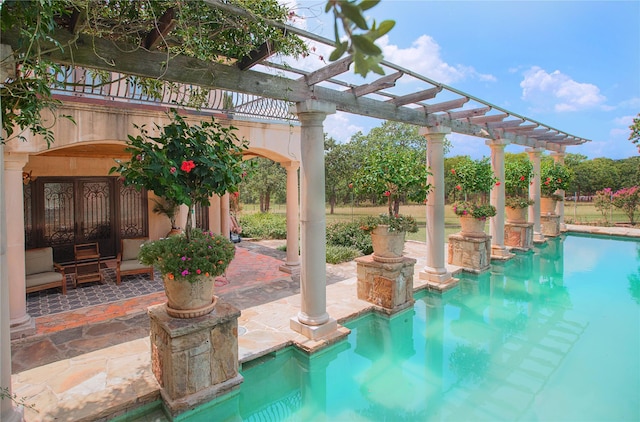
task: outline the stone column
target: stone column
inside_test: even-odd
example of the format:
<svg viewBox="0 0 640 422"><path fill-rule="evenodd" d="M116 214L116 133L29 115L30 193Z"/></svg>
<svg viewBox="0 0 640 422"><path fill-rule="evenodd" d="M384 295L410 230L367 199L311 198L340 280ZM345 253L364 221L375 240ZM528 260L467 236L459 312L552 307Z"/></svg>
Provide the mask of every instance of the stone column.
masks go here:
<svg viewBox="0 0 640 422"><path fill-rule="evenodd" d="M218 234L222 233L221 231L220 204L220 197L214 194L210 199L209 214L209 230L213 232Z"/></svg>
<svg viewBox="0 0 640 422"><path fill-rule="evenodd" d="M534 175L533 184L530 185L529 192L529 198L534 201L534 204L529 206L528 211L528 220L533 223L533 243L542 243L545 241L544 237L541 233L540 202L541 194L541 182L540 167L542 148L528 148L526 151L533 165Z"/></svg>
<svg viewBox="0 0 640 422"><path fill-rule="evenodd" d="M8 257L7 246L8 242L7 221L8 210L6 201L7 193L7 183L5 179L5 163L3 158L0 162L0 387L8 387L8 393L12 395L11 380L11 371L10 314ZM5 399L0 401L0 420L7 422L16 422L24 420L22 411L16 408L11 400ZM2 44L0 48L0 80L4 81L8 77L12 76L15 67L8 60L4 62L5 58L12 54L10 46ZM4 144L0 142L0 157L4 157ZM23 290L25 290L24 277L22 281ZM24 204L20 204L21 211ZM22 266L24 267L24 253Z"/></svg>
<svg viewBox="0 0 640 422"><path fill-rule="evenodd" d="M220 228L222 236L230 237L230 204L229 193L227 192L221 197L220 202Z"/></svg>
<svg viewBox="0 0 640 422"><path fill-rule="evenodd" d="M300 166L299 162L291 161L289 163L280 163L287 171L286 210L287 238L286 240L287 254L285 264L280 267L280 270L289 273L300 273L299 240L299 230L300 218L299 214L298 173Z"/></svg>
<svg viewBox="0 0 640 422"><path fill-rule="evenodd" d="M427 167L431 173L427 176L427 181L432 187L427 197L426 208L426 226L427 264L419 274L420 279L426 280L435 286L453 283L457 281L445 267L445 233L444 220L445 208L444 185L444 156L443 143L446 135L451 134L451 129L443 126L420 128L420 134L426 137L428 143L427 148Z"/></svg>
<svg viewBox="0 0 640 422"><path fill-rule="evenodd" d="M311 339L316 339L331 334L337 330L337 322L330 318L326 310L326 241L325 196L324 141L323 122L327 115L335 112L335 105L314 100L309 100L295 104L291 111L298 116L301 126L301 170L300 174L301 194L301 270L300 274L301 292L301 309L297 316L291 319L291 328Z"/></svg>
<svg viewBox="0 0 640 422"><path fill-rule="evenodd" d="M504 240L505 206L505 181L504 158L504 150L509 141L501 139L486 140L486 144L491 148L491 166L495 176L498 180L498 184L491 190L490 197L490 202L496 209L496 215L490 219L490 234L492 239L491 248L491 258L503 260L513 258L513 254L509 253L505 247Z"/></svg>
<svg viewBox="0 0 640 422"><path fill-rule="evenodd" d="M564 221L564 210L565 202L564 200L566 192L563 190L558 190L555 194L561 195L563 199L557 202L556 207L556 213L559 217L559 223L561 231L566 231L566 225ZM552 153L551 155L556 163L564 164L565 153L564 146L562 151Z"/></svg>
<svg viewBox="0 0 640 422"><path fill-rule="evenodd" d="M25 258L24 204L22 171L28 160L28 155L24 153L4 152L4 168L5 210L11 221L7 221L7 260L12 264L8 267L10 312L11 337L15 338L35 333L35 323L26 310Z"/></svg>

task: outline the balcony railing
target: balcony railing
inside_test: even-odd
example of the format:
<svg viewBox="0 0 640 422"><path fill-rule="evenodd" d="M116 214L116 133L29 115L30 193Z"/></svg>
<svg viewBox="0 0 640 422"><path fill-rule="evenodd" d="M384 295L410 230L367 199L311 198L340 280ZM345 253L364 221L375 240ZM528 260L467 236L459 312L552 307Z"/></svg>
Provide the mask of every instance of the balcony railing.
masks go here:
<svg viewBox="0 0 640 422"><path fill-rule="evenodd" d="M136 78L118 73L99 72L95 73L83 68L68 68L65 73L58 76L59 86L53 90L53 94L64 95L70 95L103 100L120 101L135 104L157 105L169 107L174 106L180 106L204 112L218 113L254 119L288 121L297 120L295 116L289 113L289 103L279 100L275 100L242 93L214 89L208 90L194 85L176 84L158 80L151 90L136 83Z"/></svg>

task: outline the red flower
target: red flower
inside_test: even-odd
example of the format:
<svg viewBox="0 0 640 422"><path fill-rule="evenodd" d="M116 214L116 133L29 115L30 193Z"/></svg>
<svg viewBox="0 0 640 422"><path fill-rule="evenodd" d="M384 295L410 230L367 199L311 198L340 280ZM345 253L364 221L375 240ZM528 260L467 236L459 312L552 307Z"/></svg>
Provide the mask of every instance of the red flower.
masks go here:
<svg viewBox="0 0 640 422"><path fill-rule="evenodd" d="M458 190L461 190L463 188L459 185L458 184L455 188Z"/></svg>
<svg viewBox="0 0 640 422"><path fill-rule="evenodd" d="M452 167L451 172L451 174L456 174L455 168L454 170Z"/></svg>
<svg viewBox="0 0 640 422"><path fill-rule="evenodd" d="M186 172L189 173L192 169L196 167L193 161L191 160L187 161L184 161L181 166L181 170Z"/></svg>
<svg viewBox="0 0 640 422"><path fill-rule="evenodd" d="M389 197L391 194L391 192L389 191L385 191L384 193L384 197L385 196Z"/></svg>
<svg viewBox="0 0 640 422"><path fill-rule="evenodd" d="M349 183L348 186L350 189L353 188L353 183Z"/></svg>
<svg viewBox="0 0 640 422"><path fill-rule="evenodd" d="M235 198L238 198L240 194L238 191L236 192L233 193L233 194Z"/></svg>
<svg viewBox="0 0 640 422"><path fill-rule="evenodd" d="M501 182L499 181L497 181L495 185L498 186L500 186Z"/></svg>
<svg viewBox="0 0 640 422"><path fill-rule="evenodd" d="M520 176L520 181L524 181L525 180L525 176Z"/></svg>

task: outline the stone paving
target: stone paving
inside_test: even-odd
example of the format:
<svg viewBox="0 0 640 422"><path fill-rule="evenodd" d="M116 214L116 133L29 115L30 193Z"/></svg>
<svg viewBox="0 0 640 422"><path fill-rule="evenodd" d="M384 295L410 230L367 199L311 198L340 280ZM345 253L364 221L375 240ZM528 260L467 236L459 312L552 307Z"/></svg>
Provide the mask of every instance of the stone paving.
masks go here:
<svg viewBox="0 0 640 422"><path fill-rule="evenodd" d="M38 335L50 344L37 346L25 339L12 343L14 364L13 389L18 396L26 398L28 403L35 403L36 411L26 408L25 417L27 421L57 420L62 421L85 421L104 420L159 399L159 386L151 373L148 331L148 318L144 309L152 304L165 301L160 297L137 298L139 302L111 304L98 311L85 311L86 320L81 324L60 330ZM298 281L288 275L282 278L265 281L257 286L240 287L225 294L218 290L220 297L242 309L242 314L239 320L239 361L245 362L292 344L310 351L321 345L289 329L289 321L301 308ZM371 310L372 304L357 299L356 263L352 261L338 265L327 265L327 311L339 323ZM425 265L426 247L424 243L408 241L405 246L405 255L417 259L414 277L414 289L424 288L424 281L419 279L419 273ZM640 237L640 229L614 228L607 230L603 228L568 226L569 231L575 231ZM262 249L262 245L253 244L248 248L273 255L280 251ZM245 306L240 306L232 301L245 298ZM281 260L272 257L273 263L260 265L282 264ZM80 320L82 315L76 315L71 320ZM49 359L49 354L58 356L53 360ZM95 350L73 355L89 349Z"/></svg>

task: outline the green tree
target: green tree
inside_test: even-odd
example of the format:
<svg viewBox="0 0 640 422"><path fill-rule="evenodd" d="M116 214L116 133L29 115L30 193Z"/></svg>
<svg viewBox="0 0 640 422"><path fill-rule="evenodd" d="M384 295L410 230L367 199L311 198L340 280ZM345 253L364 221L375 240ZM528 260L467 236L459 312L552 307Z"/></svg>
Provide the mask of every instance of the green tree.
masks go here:
<svg viewBox="0 0 640 422"><path fill-rule="evenodd" d="M637 146L639 154L640 152L640 113L638 113L637 117L633 118L633 122L629 127L629 128L631 132L629 136L629 140Z"/></svg>
<svg viewBox="0 0 640 422"><path fill-rule="evenodd" d="M259 157L251 160L253 165L251 169L247 171L247 174L243 181L241 188L241 199L247 202L259 202L260 206L260 212L265 213L270 211L271 205L272 197L279 194L282 195L279 199L283 200L286 196L286 171L278 163L266 158Z"/></svg>
<svg viewBox="0 0 640 422"><path fill-rule="evenodd" d="M333 214L337 202L341 199L349 198L353 192L353 183L359 162L355 143L340 144L333 138L327 138L325 133L325 190L326 198L330 206L330 213Z"/></svg>

